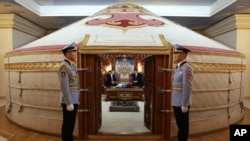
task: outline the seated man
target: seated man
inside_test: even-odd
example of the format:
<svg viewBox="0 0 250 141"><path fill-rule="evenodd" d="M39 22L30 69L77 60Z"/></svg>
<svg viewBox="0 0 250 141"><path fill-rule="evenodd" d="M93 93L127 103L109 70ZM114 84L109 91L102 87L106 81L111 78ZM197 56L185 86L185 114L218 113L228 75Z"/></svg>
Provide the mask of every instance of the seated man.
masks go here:
<svg viewBox="0 0 250 141"><path fill-rule="evenodd" d="M108 87L112 86L116 86L117 85L116 78L114 71L109 71L106 76L106 80L105 85Z"/></svg>
<svg viewBox="0 0 250 141"><path fill-rule="evenodd" d="M143 85L143 75L142 74L137 72L137 69L134 69L134 72L131 74L132 82L133 85L136 86L142 87Z"/></svg>

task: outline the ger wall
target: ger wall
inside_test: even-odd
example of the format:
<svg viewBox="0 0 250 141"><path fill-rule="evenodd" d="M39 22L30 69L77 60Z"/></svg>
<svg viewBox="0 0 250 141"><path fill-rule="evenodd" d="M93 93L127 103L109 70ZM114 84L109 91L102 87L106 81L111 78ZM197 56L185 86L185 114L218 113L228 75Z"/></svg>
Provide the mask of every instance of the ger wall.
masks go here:
<svg viewBox="0 0 250 141"><path fill-rule="evenodd" d="M4 62L6 68L5 75L8 84L6 92L6 115L8 119L22 127L27 128L32 130L49 134L58 135L61 133L62 116L62 112L60 103L59 99L60 91L59 82L57 72L61 62L64 58L63 54L59 51L50 50L52 51L45 51L24 53L20 52L9 54L6 55ZM74 135L77 136L78 128L79 127L75 126Z"/></svg>
<svg viewBox="0 0 250 141"><path fill-rule="evenodd" d="M13 122L23 127L37 131L46 133L59 135L62 121L62 115L59 100L59 96L60 90L57 75L57 70L59 65L64 58L61 51L52 51L30 52L8 54L4 63L7 68L5 74L8 83L6 99L6 116ZM242 105L244 93L242 87L245 74L245 59L239 55L233 55L213 53L195 53L193 52L189 54L188 59L194 70L193 92L192 97L193 102L190 113L190 135L198 134L228 127L230 124L238 122L243 117L244 113ZM171 131L172 137L176 135L177 130L174 116L171 123ZM78 132L78 126L75 126L74 135L77 136ZM200 126L205 124L207 126Z"/></svg>
<svg viewBox="0 0 250 141"><path fill-rule="evenodd" d="M18 47L27 43L35 40L43 36L44 36L46 31L40 27L22 18L14 14L0 14L0 48L1 46L0 55L0 64L4 64L4 57L6 53ZM0 87L1 91L0 94L0 98L5 98L6 90L6 82L4 74L5 70L4 69L4 65L0 65Z"/></svg>
<svg viewBox="0 0 250 141"><path fill-rule="evenodd" d="M249 36L250 38L250 15L248 14L236 14L224 20L205 30L204 33L205 35L225 44L230 46L235 49L244 54L246 59L246 69L245 80L244 93L245 93L244 97L248 99L250 98L250 66L250 54L249 50L250 42Z"/></svg>
<svg viewBox="0 0 250 141"><path fill-rule="evenodd" d="M245 64L245 58L239 55L235 55L215 53L194 53L190 52L187 59L193 68L194 72L194 75L192 91L192 105L190 111L190 135L202 134L203 133L210 132L225 128L228 128L230 124L237 123L243 118L244 114L244 90ZM174 116L172 114L172 120L171 124L172 130L171 131L172 136L177 135L177 129Z"/></svg>

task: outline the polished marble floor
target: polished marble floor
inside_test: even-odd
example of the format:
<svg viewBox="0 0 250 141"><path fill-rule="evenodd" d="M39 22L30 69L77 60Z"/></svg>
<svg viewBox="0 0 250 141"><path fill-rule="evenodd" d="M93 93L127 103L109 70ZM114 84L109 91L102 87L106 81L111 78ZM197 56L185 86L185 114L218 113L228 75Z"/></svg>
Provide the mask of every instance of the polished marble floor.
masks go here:
<svg viewBox="0 0 250 141"><path fill-rule="evenodd" d="M5 100L4 99L0 99L0 131L0 136L3 135L4 137L0 138L0 141L47 141L61 141L61 138L56 136L53 136L42 134L37 133L20 127L12 123L4 116L5 114L5 106L3 105L5 104ZM224 130L217 131L202 135L193 137L190 137L189 141L229 141L229 129L222 129ZM245 111L245 116L243 120L242 119L241 124L250 124L250 100L246 100L245 103L246 108ZM4 103L4 104L1 104L2 103ZM101 140L104 141L106 140Z"/></svg>

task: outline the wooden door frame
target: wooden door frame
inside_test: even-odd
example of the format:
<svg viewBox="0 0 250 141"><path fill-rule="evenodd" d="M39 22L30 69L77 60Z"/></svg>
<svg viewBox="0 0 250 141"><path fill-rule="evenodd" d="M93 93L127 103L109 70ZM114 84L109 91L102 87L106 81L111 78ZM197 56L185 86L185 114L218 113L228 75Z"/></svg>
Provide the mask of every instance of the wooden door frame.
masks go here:
<svg viewBox="0 0 250 141"><path fill-rule="evenodd" d="M163 81L161 82L157 81L155 85L157 89L156 95L162 95L163 103L161 105L162 107L154 110L162 114L162 136L165 141L170 141L171 139L171 113L172 115L171 108L171 91L168 91L172 89L172 59L170 55L165 55L163 56L158 56L161 58L157 59L163 61L158 64L156 64L156 73L161 74L157 77L163 78ZM154 79L159 79L157 78L156 78Z"/></svg>
<svg viewBox="0 0 250 141"><path fill-rule="evenodd" d="M85 112L79 112L77 113L78 121L78 138L81 139L87 139L87 124L84 123L87 123L87 116ZM78 72L80 83L80 89L85 88L86 86L85 81L86 83L86 74L82 71L82 67L83 69L85 65L86 67L86 56L82 54L79 53L78 56L77 62ZM87 93L84 91L80 91L80 98L79 102L80 102L78 109L78 111L79 111L83 110L87 108L86 104L87 102Z"/></svg>
<svg viewBox="0 0 250 141"><path fill-rule="evenodd" d="M98 100L99 99L95 97L99 96L96 94L98 90L95 86L97 86L98 80L98 75L96 69L99 69L96 67L97 59L97 55L81 54L79 54L78 63L78 69L80 81L80 102L78 110L78 138L81 139L87 140L89 135L97 134L99 126L97 122L98 117L98 114L95 114L98 108L95 104L96 104L96 100Z"/></svg>
<svg viewBox="0 0 250 141"><path fill-rule="evenodd" d="M153 133L157 134L161 134L162 138L166 141L170 140L171 136L171 111L170 113L171 107L171 92L167 91L166 93L164 90L171 90L171 83L172 71L166 71L164 70L169 70L170 67L171 69L170 56L168 55L154 55L155 63L155 77L154 90L155 88L154 94L153 105L154 109L153 110L154 112L153 117L154 115L153 123L155 123L154 127L152 128L154 129Z"/></svg>

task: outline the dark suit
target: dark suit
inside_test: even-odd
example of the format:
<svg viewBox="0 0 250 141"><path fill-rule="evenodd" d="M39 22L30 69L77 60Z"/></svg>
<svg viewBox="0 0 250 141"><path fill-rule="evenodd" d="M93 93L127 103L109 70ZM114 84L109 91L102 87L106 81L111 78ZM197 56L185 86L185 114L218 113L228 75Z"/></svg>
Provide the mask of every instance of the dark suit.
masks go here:
<svg viewBox="0 0 250 141"><path fill-rule="evenodd" d="M113 74L109 74L109 72L106 76L106 83L105 83L107 87L111 86L115 86L116 84L116 76Z"/></svg>
<svg viewBox="0 0 250 141"><path fill-rule="evenodd" d="M131 73L132 81L132 82L134 86L138 86L142 87L143 85L143 75L140 73L133 73L132 75Z"/></svg>

